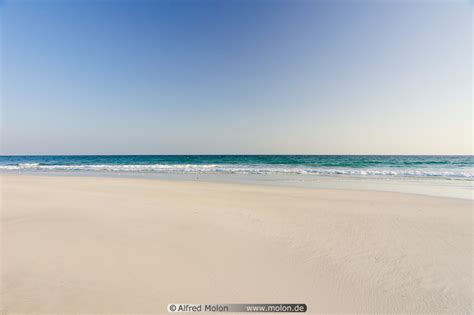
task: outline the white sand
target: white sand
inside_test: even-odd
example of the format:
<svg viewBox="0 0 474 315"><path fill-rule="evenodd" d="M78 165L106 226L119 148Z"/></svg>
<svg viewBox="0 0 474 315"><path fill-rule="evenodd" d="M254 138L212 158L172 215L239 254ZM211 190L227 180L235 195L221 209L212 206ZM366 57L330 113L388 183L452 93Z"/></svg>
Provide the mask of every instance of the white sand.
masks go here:
<svg viewBox="0 0 474 315"><path fill-rule="evenodd" d="M310 312L441 313L467 313L472 311L472 201L394 193L362 191L323 190L211 183L129 179L1 175L2 295L3 309L8 312L63 313L67 312L124 313L164 313L168 303L307 303Z"/></svg>

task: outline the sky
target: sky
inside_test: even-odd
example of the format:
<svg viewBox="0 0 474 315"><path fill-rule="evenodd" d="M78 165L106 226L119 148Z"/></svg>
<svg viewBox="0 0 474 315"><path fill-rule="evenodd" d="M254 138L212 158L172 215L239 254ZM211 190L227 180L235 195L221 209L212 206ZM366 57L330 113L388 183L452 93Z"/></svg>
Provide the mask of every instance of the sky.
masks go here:
<svg viewBox="0 0 474 315"><path fill-rule="evenodd" d="M473 7L470 1L442 0L385 1L219 0L143 0L133 1L117 0L25 1L5 0L0 3L1 84L1 155L22 154L473 154L472 74Z"/></svg>

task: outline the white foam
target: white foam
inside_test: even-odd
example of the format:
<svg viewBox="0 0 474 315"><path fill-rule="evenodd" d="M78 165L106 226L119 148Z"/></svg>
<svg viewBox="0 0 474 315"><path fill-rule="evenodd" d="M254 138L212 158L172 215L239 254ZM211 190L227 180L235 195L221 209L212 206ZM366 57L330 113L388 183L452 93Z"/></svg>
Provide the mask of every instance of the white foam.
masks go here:
<svg viewBox="0 0 474 315"><path fill-rule="evenodd" d="M38 163L19 163L18 166L20 168L27 168L25 169L33 168L37 168L41 165Z"/></svg>
<svg viewBox="0 0 474 315"><path fill-rule="evenodd" d="M383 169L367 168L361 169L339 168L322 168L280 165L257 165L211 164L138 164L121 165L119 164L85 165L43 165L36 163L23 163L16 165L0 165L0 170L32 170L55 171L93 171L116 172L143 172L196 174L205 173L244 174L285 174L304 175L309 174L325 176L357 176L364 177L368 176L409 177L438 177L443 178L474 179L474 173L472 168L459 170L433 169Z"/></svg>

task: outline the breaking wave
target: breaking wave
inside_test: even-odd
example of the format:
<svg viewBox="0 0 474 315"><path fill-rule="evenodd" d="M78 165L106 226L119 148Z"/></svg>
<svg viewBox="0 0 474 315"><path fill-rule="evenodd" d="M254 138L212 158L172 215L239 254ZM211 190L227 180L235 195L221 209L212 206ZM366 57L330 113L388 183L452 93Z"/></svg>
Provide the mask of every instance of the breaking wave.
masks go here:
<svg viewBox="0 0 474 315"><path fill-rule="evenodd" d="M309 174L325 176L362 176L419 177L439 177L443 178L474 179L474 173L472 168L460 170L424 169L415 169L399 168L395 169L373 168L334 168L299 166L277 165L250 165L228 164L91 164L87 165L83 164L79 165L43 165L39 163L22 163L14 165L0 165L0 170L7 170L72 171L89 171L112 172L142 172L165 173L190 174L266 174L270 175L287 174L302 175Z"/></svg>

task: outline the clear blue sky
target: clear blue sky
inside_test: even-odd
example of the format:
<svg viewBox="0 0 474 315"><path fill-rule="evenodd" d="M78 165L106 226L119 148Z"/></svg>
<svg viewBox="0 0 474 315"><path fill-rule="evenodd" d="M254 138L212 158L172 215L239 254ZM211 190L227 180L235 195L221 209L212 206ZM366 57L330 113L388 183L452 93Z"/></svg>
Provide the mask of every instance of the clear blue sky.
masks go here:
<svg viewBox="0 0 474 315"><path fill-rule="evenodd" d="M1 4L2 83L2 154L165 154L236 153L351 154L472 154L472 6L469 1L252 1L248 0L208 1L99 1L6 1Z"/></svg>

